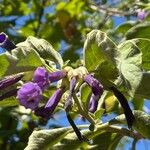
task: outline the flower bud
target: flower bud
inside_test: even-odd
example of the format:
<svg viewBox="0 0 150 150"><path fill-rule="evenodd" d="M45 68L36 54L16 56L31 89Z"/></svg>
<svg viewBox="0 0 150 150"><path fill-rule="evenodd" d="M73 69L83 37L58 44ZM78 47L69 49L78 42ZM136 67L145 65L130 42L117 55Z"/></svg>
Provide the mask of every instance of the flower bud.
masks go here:
<svg viewBox="0 0 150 150"><path fill-rule="evenodd" d="M14 75L4 79L0 81L0 90L1 90L10 86L16 83L20 80L22 79L23 75L24 74L17 74L19 75Z"/></svg>
<svg viewBox="0 0 150 150"><path fill-rule="evenodd" d="M93 93L90 99L89 106L89 112L94 113L97 109L98 103L99 97L100 99L99 95L95 95Z"/></svg>
<svg viewBox="0 0 150 150"><path fill-rule="evenodd" d="M5 33L1 32L0 35L0 47L1 47L9 51L17 47L9 40L7 35Z"/></svg>
<svg viewBox="0 0 150 150"><path fill-rule="evenodd" d="M49 74L48 73L44 67L38 67L35 71L33 77L33 82L37 83L39 87L43 90L47 89L50 84L49 78Z"/></svg>
<svg viewBox="0 0 150 150"><path fill-rule="evenodd" d="M38 85L37 83L27 82L29 83L25 83L18 91L17 94L17 98L18 98L21 105L25 106L25 108L29 108L33 110L38 107L40 101L42 97L42 95L41 97L42 93L41 89Z"/></svg>
<svg viewBox="0 0 150 150"><path fill-rule="evenodd" d="M34 115L40 116L44 118L49 119L54 111L60 100L64 92L64 88L60 88L58 89L57 89L53 95L52 95L48 101L45 106L37 108L34 113L36 114Z"/></svg>
<svg viewBox="0 0 150 150"><path fill-rule="evenodd" d="M0 101L10 97L12 96L16 96L18 89L13 89L9 91L5 93L4 92L1 96L0 94Z"/></svg>
<svg viewBox="0 0 150 150"><path fill-rule="evenodd" d="M91 74L87 74L89 75L84 76L84 81L91 87L92 91L92 95L90 99L89 106L89 110L92 114L93 113L97 110L98 102L100 98L103 93L103 87L98 80L94 78Z"/></svg>
<svg viewBox="0 0 150 150"><path fill-rule="evenodd" d="M139 18L141 21L145 21L144 20L146 16L146 14L144 10L139 10L137 13L138 20Z"/></svg>
<svg viewBox="0 0 150 150"><path fill-rule="evenodd" d="M72 108L73 103L72 98L72 94L73 96L74 89L76 85L76 77L73 77L70 82L69 96L67 100L66 99L65 108L66 111L70 111Z"/></svg>
<svg viewBox="0 0 150 150"><path fill-rule="evenodd" d="M49 73L49 78L50 82L54 82L58 81L66 76L66 72L64 71L57 71L55 72Z"/></svg>
<svg viewBox="0 0 150 150"><path fill-rule="evenodd" d="M89 75L84 76L84 80L92 89L93 94L96 95L102 95L103 91L103 87L98 80L94 78L91 74L87 74Z"/></svg>

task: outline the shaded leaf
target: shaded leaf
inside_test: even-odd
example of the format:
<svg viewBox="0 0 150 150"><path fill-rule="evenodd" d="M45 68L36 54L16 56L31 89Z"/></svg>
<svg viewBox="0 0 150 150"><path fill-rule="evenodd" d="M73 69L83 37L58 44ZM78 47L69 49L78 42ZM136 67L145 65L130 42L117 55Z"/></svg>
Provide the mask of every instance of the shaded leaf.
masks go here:
<svg viewBox="0 0 150 150"><path fill-rule="evenodd" d="M133 128L144 137L150 139L150 115L149 115L146 113L142 111L138 110L134 110L133 112L135 117L135 120L133 124ZM119 115L121 116L118 116L114 119L109 122L111 123L126 123L126 120L124 115Z"/></svg>
<svg viewBox="0 0 150 150"><path fill-rule="evenodd" d="M126 36L126 39L143 38L145 38L150 39L150 33L149 35L150 31L149 33L150 29L150 23L146 22L146 23L139 24L135 26L128 30L128 31L125 36Z"/></svg>

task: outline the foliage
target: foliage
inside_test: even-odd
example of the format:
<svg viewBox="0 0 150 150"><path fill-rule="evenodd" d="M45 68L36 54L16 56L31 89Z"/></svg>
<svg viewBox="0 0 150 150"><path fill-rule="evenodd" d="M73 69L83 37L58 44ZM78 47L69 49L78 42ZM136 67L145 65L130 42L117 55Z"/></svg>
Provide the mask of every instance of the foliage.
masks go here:
<svg viewBox="0 0 150 150"><path fill-rule="evenodd" d="M23 78L18 82L6 88L0 90L0 149L23 149L27 150L52 149L95 149L111 150L116 149L118 144L123 137L127 136L132 138L137 141L143 138L150 139L150 115L144 112L143 108L145 99L150 99L150 67L149 63L150 57L149 14L147 14L143 22L136 17L137 10L142 9L148 12L150 7L148 1L134 1L132 0L112 2L108 0L97 1L87 0L82 1L78 0L67 1L33 0L20 1L2 0L0 3L1 12L0 23L0 30L6 33L11 41L16 42L16 47L10 51L6 51L0 55L0 82L5 78L19 73L23 73ZM50 120L36 116L34 111L27 109L20 105L16 93L11 95L10 91L21 88L23 84L32 80L36 67L44 67L50 73L65 70L66 66L71 66L73 71L68 70L68 76L62 80L62 82L52 84L43 94L41 105L45 104L55 91L61 85L66 86L66 90L58 105L53 116ZM72 127L64 127L61 123L60 125L50 124L50 129L45 129L51 121L55 120L55 116L60 115L59 112L65 112L64 106L70 91L68 91L71 78L78 75L79 79L75 88L75 92L72 96L74 103L71 111L71 117L75 119L81 117L89 122L82 125L77 125L81 132L89 141L79 140ZM87 84L83 83L84 75L92 73L97 80L102 84L104 91L100 98L95 114L88 111L90 100L93 90ZM127 116L122 115L124 112L111 89L113 87L117 88L133 105L135 119L131 130L127 128L126 123ZM113 17L123 17L126 21L115 28L116 19ZM103 122L103 116L112 115L113 111L117 117L113 119Z"/></svg>

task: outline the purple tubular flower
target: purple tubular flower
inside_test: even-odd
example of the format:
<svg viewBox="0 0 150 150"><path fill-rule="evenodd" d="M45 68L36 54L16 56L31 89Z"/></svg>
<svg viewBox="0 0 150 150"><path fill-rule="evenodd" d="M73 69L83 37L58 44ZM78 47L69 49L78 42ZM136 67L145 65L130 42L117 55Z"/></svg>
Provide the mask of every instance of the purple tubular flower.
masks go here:
<svg viewBox="0 0 150 150"><path fill-rule="evenodd" d="M0 90L1 90L10 86L16 83L20 80L22 79L23 75L24 74L17 74L19 75L15 75L4 79L0 81Z"/></svg>
<svg viewBox="0 0 150 150"><path fill-rule="evenodd" d="M49 78L50 82L54 82L58 81L66 76L66 72L64 71L57 71L55 72L49 73Z"/></svg>
<svg viewBox="0 0 150 150"><path fill-rule="evenodd" d="M70 86L69 93L70 91L68 99L66 101L65 105L65 109L67 112L71 110L73 104L72 97L74 90L74 89L76 85L76 77L73 77L70 82Z"/></svg>
<svg viewBox="0 0 150 150"><path fill-rule="evenodd" d="M94 95L102 95L103 91L103 87L98 80L94 78L91 74L89 74L84 77L84 81L92 88L92 91Z"/></svg>
<svg viewBox="0 0 150 150"><path fill-rule="evenodd" d="M0 96L0 101L10 97L12 96L16 96L18 89L13 89L1 95Z"/></svg>
<svg viewBox="0 0 150 150"><path fill-rule="evenodd" d="M33 82L37 83L39 87L43 90L47 89L50 84L49 78L48 77L48 73L44 67L38 67L35 71L33 77Z"/></svg>
<svg viewBox="0 0 150 150"><path fill-rule="evenodd" d="M97 110L98 102L98 101L103 93L103 87L98 80L94 78L90 73L88 76L87 74L84 78L84 80L92 89L92 95L90 99L89 106L89 110L92 114L93 113Z"/></svg>
<svg viewBox="0 0 150 150"><path fill-rule="evenodd" d="M57 89L53 95L52 95L48 101L45 106L37 108L34 113L38 116L40 116L44 118L49 119L54 111L60 100L64 92L64 88L62 87L58 89Z"/></svg>
<svg viewBox="0 0 150 150"><path fill-rule="evenodd" d="M9 40L7 35L5 33L1 32L0 35L0 47L1 47L9 51L17 47Z"/></svg>
<svg viewBox="0 0 150 150"><path fill-rule="evenodd" d="M144 10L140 10L142 11L138 11L137 16L141 21L144 21L146 15Z"/></svg>
<svg viewBox="0 0 150 150"><path fill-rule="evenodd" d="M18 90L17 94L17 98L18 98L21 105L25 106L25 108L29 108L33 110L38 107L40 101L42 97L41 95L42 93L41 89L38 85L37 83L29 82L27 83L26 83Z"/></svg>
<svg viewBox="0 0 150 150"><path fill-rule="evenodd" d="M89 106L89 112L94 113L97 109L98 103L99 97L100 99L99 95L95 95L93 93L90 99Z"/></svg>

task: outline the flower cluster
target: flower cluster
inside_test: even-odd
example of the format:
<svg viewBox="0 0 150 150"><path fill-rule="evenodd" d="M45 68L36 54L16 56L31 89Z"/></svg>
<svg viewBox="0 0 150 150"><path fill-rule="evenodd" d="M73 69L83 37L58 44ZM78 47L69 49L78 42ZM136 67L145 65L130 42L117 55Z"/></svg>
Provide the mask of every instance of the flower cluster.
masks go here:
<svg viewBox="0 0 150 150"><path fill-rule="evenodd" d="M49 118L56 107L61 98L61 97L64 92L64 88L62 87L56 91L48 101L45 106L39 107L39 104L42 98L42 94L50 85L50 83L57 81L65 77L66 75L65 71L57 71L52 73L48 73L46 69L43 67L38 67L35 71L33 75L33 82L30 82L23 84L23 86L18 90L17 97L19 100L20 104L24 106L25 108L29 108L33 110L34 111L36 115L41 116L44 118Z"/></svg>
<svg viewBox="0 0 150 150"><path fill-rule="evenodd" d="M39 106L39 104L42 98L42 94L50 85L50 83L58 81L64 78L65 78L69 81L70 81L69 91L69 95L65 103L65 108L66 112L68 112L72 109L73 103L73 96L78 79L82 79L84 83L85 82L91 87L92 91L92 95L89 104L89 110L92 114L93 113L97 110L98 102L103 92L103 87L97 79L95 79L93 75L89 74L88 74L87 70L83 67L80 67L76 69L72 69L71 67L67 67L63 70L50 73L43 67L38 67L35 71L33 75L33 79L32 82L25 83L18 91L17 97L19 100L20 104L28 108L32 109L37 116L40 116L44 118L49 119L54 111L60 100L62 96L67 89L65 89L69 86L63 84L57 89L44 106Z"/></svg>

